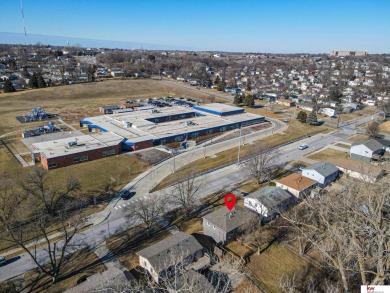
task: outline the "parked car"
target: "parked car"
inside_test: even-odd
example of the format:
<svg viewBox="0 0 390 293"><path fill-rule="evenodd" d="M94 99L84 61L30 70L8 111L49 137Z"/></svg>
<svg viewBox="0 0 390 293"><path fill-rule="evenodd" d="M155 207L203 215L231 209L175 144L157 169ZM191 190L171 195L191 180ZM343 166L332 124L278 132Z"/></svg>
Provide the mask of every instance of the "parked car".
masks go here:
<svg viewBox="0 0 390 293"><path fill-rule="evenodd" d="M303 144L299 146L299 149L302 150L309 148L310 147L306 144Z"/></svg>
<svg viewBox="0 0 390 293"><path fill-rule="evenodd" d="M7 261L5 257L4 256L0 256L0 267L6 264Z"/></svg>
<svg viewBox="0 0 390 293"><path fill-rule="evenodd" d="M135 193L136 192L131 192L128 190L124 190L121 194L121 199L126 200L131 198Z"/></svg>

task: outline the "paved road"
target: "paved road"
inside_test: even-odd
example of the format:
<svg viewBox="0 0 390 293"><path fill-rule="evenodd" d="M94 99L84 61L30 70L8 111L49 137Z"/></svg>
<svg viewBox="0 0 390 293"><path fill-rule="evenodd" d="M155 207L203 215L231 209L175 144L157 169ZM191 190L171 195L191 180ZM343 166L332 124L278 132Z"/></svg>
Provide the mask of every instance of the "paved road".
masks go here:
<svg viewBox="0 0 390 293"><path fill-rule="evenodd" d="M117 205L113 207L110 216L103 222L84 232L77 235L72 243L71 252L86 246L95 247L110 235L121 232L136 224L133 222L131 223L124 217L128 206L135 200L147 200L148 197L172 192L172 188L149 194L150 186L154 186L160 180L158 174L162 175L162 169L154 169L144 180L137 190L137 195L127 202L123 201L119 201ZM308 153L319 149L331 143L349 136L354 127L352 124L351 129L347 128L340 132L330 135L319 134L280 148L281 153L280 162L287 162ZM241 182L249 177L244 168L236 165L232 165L227 167L197 178L197 180L204 180L204 186L198 197L201 197L223 189L228 188L237 183ZM24 255L20 258L16 259L0 269L0 282L1 282L24 273L36 267L36 266L28 255ZM182 155L182 160L176 160L176 168L180 167L188 163L185 156L203 156L204 150L196 150L192 153ZM371 116L362 118L358 121L357 125L372 120ZM299 150L298 146L303 143L309 144L310 148L305 150ZM173 164L166 164L165 171L172 172L173 168ZM38 253L41 257L42 262L46 258L43 251L39 249ZM254 139L251 135L247 135L248 142ZM61 247L61 240L56 245ZM216 145L217 149L225 147ZM233 140L238 143L238 138ZM129 187L134 187L134 183Z"/></svg>

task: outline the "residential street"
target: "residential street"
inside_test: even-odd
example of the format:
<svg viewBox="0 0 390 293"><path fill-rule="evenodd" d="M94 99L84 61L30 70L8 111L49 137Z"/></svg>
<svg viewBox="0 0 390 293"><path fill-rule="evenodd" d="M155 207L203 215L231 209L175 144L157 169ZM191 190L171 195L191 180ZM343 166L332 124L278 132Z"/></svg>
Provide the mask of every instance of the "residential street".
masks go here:
<svg viewBox="0 0 390 293"><path fill-rule="evenodd" d="M125 187L137 193L134 197L126 201L115 199L108 205L106 212L96 216L95 220L99 218L101 223L95 225L90 229L78 234L72 242L72 248L68 253L72 252L86 246L96 249L108 236L125 230L138 223L130 222L125 218L127 207L135 201L145 200L149 197L156 196L172 192L172 188L170 188L149 194L149 190L169 174L173 172L173 168L177 169L199 158L203 158L205 152L204 147L200 147L179 155L166 161L160 166L155 166L139 176ZM370 116L362 118L352 124L343 127L342 132L338 132L331 134L319 134L287 145L280 148L280 163L284 163L324 147L329 144L345 138L355 132L355 126L371 120L379 114L375 114ZM201 197L223 189L227 189L233 185L249 178L249 174L245 172L245 169L235 164L222 168L199 177L196 179L204 181L202 191L198 194ZM24 255L17 259L12 260L5 266L0 268L0 282L15 277L37 267L28 255ZM206 156L232 148L238 145L239 138L235 138L230 140L206 146ZM284 130L286 126L283 123L273 120L275 131L269 130L250 134L245 137L245 143L250 143L257 139L271 135L275 132ZM308 144L310 148L303 150L299 150L298 146L304 143ZM45 256L42 249L37 251L43 262ZM61 240L56 244L61 247ZM235 152L232 156L237 156Z"/></svg>

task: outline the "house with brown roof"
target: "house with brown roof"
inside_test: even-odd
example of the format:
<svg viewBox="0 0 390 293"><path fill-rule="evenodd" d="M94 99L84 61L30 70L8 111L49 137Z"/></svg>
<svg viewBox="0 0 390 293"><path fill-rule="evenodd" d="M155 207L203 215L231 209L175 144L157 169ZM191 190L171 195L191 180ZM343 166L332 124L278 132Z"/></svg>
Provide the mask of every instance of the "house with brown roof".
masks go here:
<svg viewBox="0 0 390 293"><path fill-rule="evenodd" d="M306 177L301 175L297 173L293 173L276 181L276 186L286 190L295 196L295 197L300 198L305 196L309 194L311 190L317 186L317 181Z"/></svg>
<svg viewBox="0 0 390 293"><path fill-rule="evenodd" d="M377 166L361 161L349 159L335 159L331 158L326 161L331 163L337 167L341 171L345 174L351 177L356 178L363 181L372 183L377 181L384 175L384 170Z"/></svg>

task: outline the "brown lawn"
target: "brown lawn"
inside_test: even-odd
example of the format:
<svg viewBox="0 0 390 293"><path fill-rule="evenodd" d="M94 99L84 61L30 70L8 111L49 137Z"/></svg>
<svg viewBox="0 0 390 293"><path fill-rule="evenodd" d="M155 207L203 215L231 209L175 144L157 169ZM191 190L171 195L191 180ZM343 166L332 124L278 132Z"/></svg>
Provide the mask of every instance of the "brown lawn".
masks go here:
<svg viewBox="0 0 390 293"><path fill-rule="evenodd" d="M44 109L49 113L59 114L63 120L74 125L78 125L79 120L85 117L99 114L98 107L104 105L114 105L122 103L129 99L146 99L152 97L160 97L169 95L175 97L190 97L196 99L203 99L213 94L208 94L150 79L140 79L136 80L108 80L101 82L70 85L22 91L14 93L4 93L0 94L0 135L13 131L43 124L39 122L33 124L23 125L16 120L14 116L28 114L34 107L40 107Z"/></svg>
<svg viewBox="0 0 390 293"><path fill-rule="evenodd" d="M335 149L329 148L327 148L323 150L315 153L311 155L306 156L307 158L318 161L325 161L330 158L337 159L339 158L344 159L348 159L349 157L348 151L344 152Z"/></svg>

